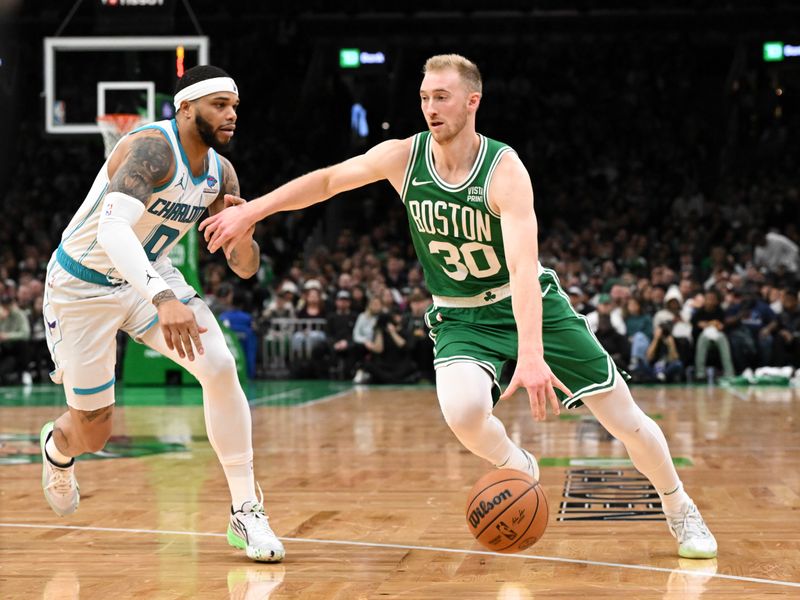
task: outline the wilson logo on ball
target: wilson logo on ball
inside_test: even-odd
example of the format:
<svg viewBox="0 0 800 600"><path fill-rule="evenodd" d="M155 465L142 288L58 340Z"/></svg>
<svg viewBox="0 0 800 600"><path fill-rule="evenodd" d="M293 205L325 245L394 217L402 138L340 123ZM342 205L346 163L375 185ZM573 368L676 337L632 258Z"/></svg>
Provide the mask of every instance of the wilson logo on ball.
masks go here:
<svg viewBox="0 0 800 600"><path fill-rule="evenodd" d="M498 506L505 501L513 497L513 494L507 489L497 495L490 501L481 501L477 507L470 513L469 518L470 523L474 528L478 526L485 516L494 508Z"/></svg>

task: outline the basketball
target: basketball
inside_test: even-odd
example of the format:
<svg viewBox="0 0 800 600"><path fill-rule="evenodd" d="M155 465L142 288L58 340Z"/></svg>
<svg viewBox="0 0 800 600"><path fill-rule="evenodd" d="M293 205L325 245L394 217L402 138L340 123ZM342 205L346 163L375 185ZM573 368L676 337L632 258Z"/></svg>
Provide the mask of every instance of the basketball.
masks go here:
<svg viewBox="0 0 800 600"><path fill-rule="evenodd" d="M520 471L509 469L496 469L487 473L478 480L469 493L466 510L466 517L468 528L480 544L489 550L502 553L514 553L527 549L539 540L547 527L549 512L546 497L539 483L528 474Z"/></svg>

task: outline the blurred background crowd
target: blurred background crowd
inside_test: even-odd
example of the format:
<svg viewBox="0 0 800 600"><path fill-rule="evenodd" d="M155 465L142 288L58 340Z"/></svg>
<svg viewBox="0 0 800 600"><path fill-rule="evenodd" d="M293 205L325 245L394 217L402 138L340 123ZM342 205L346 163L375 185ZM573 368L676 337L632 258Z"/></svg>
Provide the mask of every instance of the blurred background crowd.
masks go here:
<svg viewBox="0 0 800 600"><path fill-rule="evenodd" d="M800 131L800 74L797 68L771 68L761 60L761 43L780 25L781 3L672 3L660 21L656 3L640 3L632 16L627 9L603 18L597 2L572 2L577 18L560 20L554 3L534 3L542 15L533 34L487 13L487 19L447 2L454 25L433 15L419 38L401 30L406 21L428 22L416 15L385 17L390 27L384 42L389 61L380 75L356 81L320 58L345 43L347 22L331 18L324 36L312 5L303 12L280 6L248 19L236 11L258 10L240 3L193 2L199 21L211 39L212 61L236 78L242 98L236 144L230 154L246 197L253 198L304 172L344 159L388 137L406 137L424 128L416 94L426 56L456 50L476 62L484 74L484 93L477 121L479 131L514 147L531 173L536 198L540 262L556 271L573 304L617 363L639 381L686 381L738 374L765 366L800 366L798 135ZM242 334L251 374L260 377L287 376L273 369L267 355L281 324L294 323L286 342L294 352L288 375L400 384L432 379L432 346L422 317L431 300L410 240L404 206L385 182L349 193L324 205L272 218L256 227L263 265L255 278L240 281L218 256L201 249L200 268L204 297L221 320ZM45 380L49 367L41 312L45 269L62 230L83 199L103 159L100 139L57 139L42 132L41 106L17 100L10 105L0 196L5 217L0 223L0 379L5 383ZM21 34L12 42L28 66L12 81L13 98L36 98L42 83L37 77L41 53L35 33L49 35L66 10L51 2L50 19L33 19L22 5L16 16ZM379 17L355 2L349 14L351 26L369 28ZM350 125L355 102L366 106L368 134ZM702 31L693 29L696 18L707 18ZM507 2L509 12L522 3Z"/></svg>

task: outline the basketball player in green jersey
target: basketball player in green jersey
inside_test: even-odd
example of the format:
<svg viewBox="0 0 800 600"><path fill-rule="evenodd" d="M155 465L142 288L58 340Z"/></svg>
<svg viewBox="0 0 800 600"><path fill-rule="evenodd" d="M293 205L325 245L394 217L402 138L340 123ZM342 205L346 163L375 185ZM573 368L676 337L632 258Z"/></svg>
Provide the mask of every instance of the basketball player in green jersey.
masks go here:
<svg viewBox="0 0 800 600"><path fill-rule="evenodd" d="M406 139L385 141L364 154L305 175L253 201L228 208L200 223L211 252L244 237L255 222L277 212L303 208L343 192L383 179L389 180L406 206L412 238L434 301L426 315L435 344L436 390L445 421L466 448L497 466L527 471L538 479L538 466L533 456L510 441L502 423L492 414L493 404L525 388L535 420L545 420L547 403L557 415L561 406L572 408L585 404L601 424L624 444L636 468L648 477L660 495L670 531L677 538L681 557L708 558L716 556L717 544L692 500L683 489L661 430L634 402L626 384L580 314L575 313L554 272L538 263L537 227L530 176L512 148L476 133L475 120L481 99L482 81L474 63L458 55L439 55L426 61L420 92L421 108L429 130ZM508 388L501 396L497 379L505 360L516 359L516 368Z"/></svg>

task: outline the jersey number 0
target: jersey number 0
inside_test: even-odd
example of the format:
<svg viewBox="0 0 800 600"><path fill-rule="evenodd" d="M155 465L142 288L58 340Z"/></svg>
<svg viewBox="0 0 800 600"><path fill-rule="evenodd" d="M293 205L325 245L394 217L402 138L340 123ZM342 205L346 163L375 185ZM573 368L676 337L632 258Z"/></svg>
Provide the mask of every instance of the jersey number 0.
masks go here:
<svg viewBox="0 0 800 600"><path fill-rule="evenodd" d="M151 262L155 262L160 256L165 248L169 246L175 238L179 235L179 231L171 227L162 224L154 231L147 243L143 246L148 258Z"/></svg>

